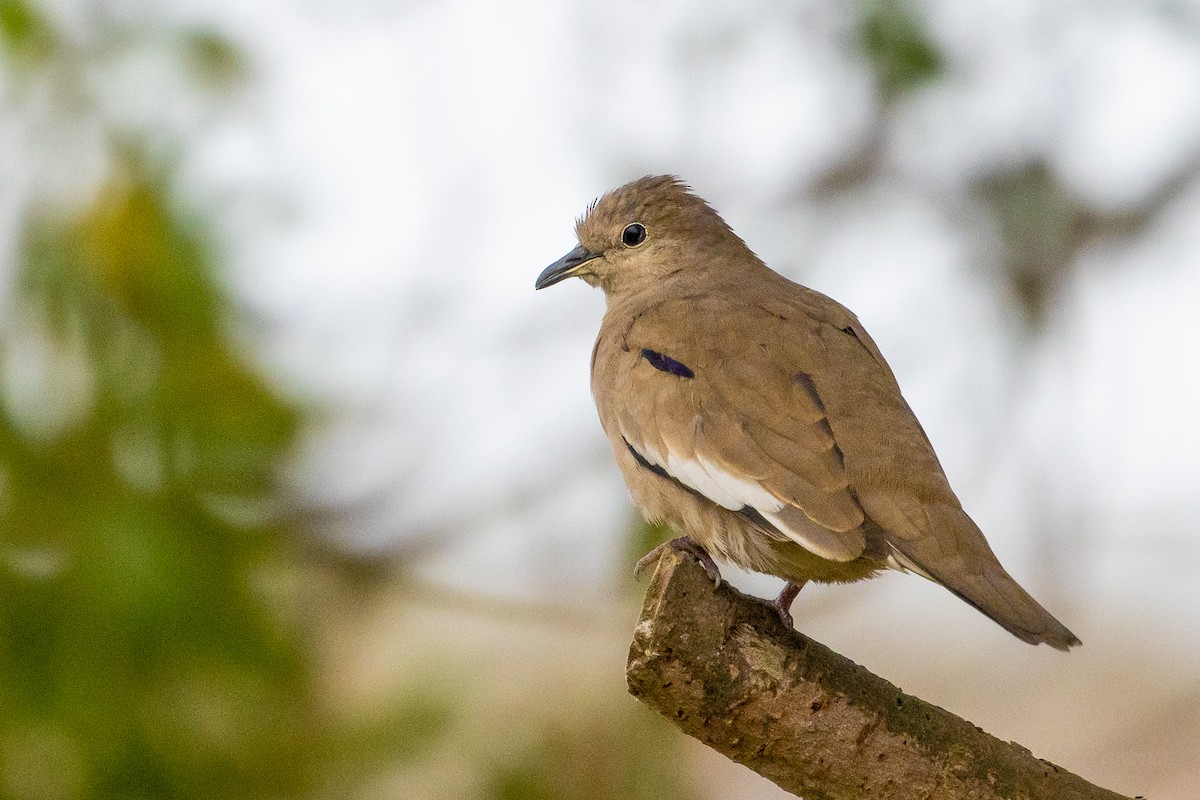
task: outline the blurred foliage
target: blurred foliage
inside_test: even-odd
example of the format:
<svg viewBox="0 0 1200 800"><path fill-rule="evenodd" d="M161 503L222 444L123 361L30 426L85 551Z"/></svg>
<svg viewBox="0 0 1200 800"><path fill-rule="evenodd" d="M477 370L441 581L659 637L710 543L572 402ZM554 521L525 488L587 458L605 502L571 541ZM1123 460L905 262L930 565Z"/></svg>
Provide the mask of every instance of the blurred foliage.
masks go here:
<svg viewBox="0 0 1200 800"><path fill-rule="evenodd" d="M306 788L320 743L305 647L293 608L279 608L273 586L296 567L287 532L276 519L275 474L297 431L298 414L231 350L222 324L229 305L213 281L214 261L199 224L171 207L167 175L155 173L136 157L126 157L89 205L72 215L38 214L28 221L17 288L18 309L3 341L4 394L0 397L0 472L4 477L0 597L0 797L151 797L203 795L274 796Z"/></svg>
<svg viewBox="0 0 1200 800"><path fill-rule="evenodd" d="M248 71L246 60L242 52L221 35L209 30L191 30L183 32L181 43L185 61L202 83L222 87L229 87L235 85L245 78Z"/></svg>
<svg viewBox="0 0 1200 800"><path fill-rule="evenodd" d="M394 691L395 700L366 712L358 711L351 720L329 726L327 739L318 751L310 753L312 760L308 766L318 780L314 796L336 798L348 796L366 796L365 787L399 765L420 764L431 757L455 726L465 722L455 689L443 674L408 681Z"/></svg>
<svg viewBox="0 0 1200 800"><path fill-rule="evenodd" d="M1080 253L1098 241L1141 236L1193 183L1198 167L1194 162L1145 197L1120 206L1108 208L1090 206L1077 197L1044 159L1035 159L996 170L976 181L971 189L984 202L1000 239L1003 276L1024 317L1027 328L1033 333L1042 333L1078 263Z"/></svg>
<svg viewBox="0 0 1200 800"><path fill-rule="evenodd" d="M673 800L694 797L676 735L649 711L631 702L579 709L568 724L562 722L548 723L522 751L492 769L484 796L493 800L564 800L568 798L592 798L596 800Z"/></svg>
<svg viewBox="0 0 1200 800"><path fill-rule="evenodd" d="M450 722L454 704L435 686L418 686L371 714L345 721L329 713L318 689L311 610L325 590L311 576L324 567L283 518L276 474L299 430L300 414L232 349L227 326L233 307L213 279L216 263L202 223L172 204L172 176L128 149L91 202L72 214L43 213L28 219L17 289L18 310L0 343L0 484L0 799L54 798L271 797L344 791L382 764L421 756Z"/></svg>
<svg viewBox="0 0 1200 800"><path fill-rule="evenodd" d="M176 36L106 12L67 48L39 7L19 0L0 0L0 45L14 86L44 85L55 108L29 108L30 124L97 136L107 164L97 185L84 169L70 192L41 195L38 168L62 163L62 153L24 153L35 178L22 202L7 206L10 228L19 231L0 326L0 799L308 796L343 793L373 767L424 753L455 712L448 695L421 687L363 718L339 719L321 692L313 608L328 590L328 558L302 540L285 510L277 475L303 425L302 413L254 368L234 334L238 309L216 279L220 269L211 222L179 204L177 168L147 153L186 149L156 132L137 135L96 106L86 76L96 65L166 41L202 89L227 87L245 75L243 57L218 34L188 30ZM18 126L28 92L9 95L3 112Z"/></svg>
<svg viewBox="0 0 1200 800"><path fill-rule="evenodd" d="M9 57L22 62L40 62L46 60L53 54L55 38L51 27L34 6L26 0L0 0L0 46Z"/></svg>
<svg viewBox="0 0 1200 800"><path fill-rule="evenodd" d="M862 7L860 26L860 47L870 61L883 95L888 98L895 97L940 76L944 69L943 58L925 29L915 16L911 5L903 0L868 0Z"/></svg>
<svg viewBox="0 0 1200 800"><path fill-rule="evenodd" d="M989 206L1003 245L1003 271L1009 287L1024 315L1027 326L1034 331L1040 329L1050 311L1055 293L1066 279L1083 236L1086 212L1071 196L1046 164L1032 163L990 176L979 182L976 191Z"/></svg>

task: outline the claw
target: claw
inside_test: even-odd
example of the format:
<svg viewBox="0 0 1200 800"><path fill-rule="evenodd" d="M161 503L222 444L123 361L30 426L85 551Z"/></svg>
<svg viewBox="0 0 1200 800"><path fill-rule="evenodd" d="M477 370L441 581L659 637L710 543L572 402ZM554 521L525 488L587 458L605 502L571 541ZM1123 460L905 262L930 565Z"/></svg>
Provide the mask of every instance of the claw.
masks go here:
<svg viewBox="0 0 1200 800"><path fill-rule="evenodd" d="M650 564L656 562L660 557L665 548L669 546L669 542L658 545L641 558L635 565L634 570L634 575L635 581L640 579L641 575Z"/></svg>
<svg viewBox="0 0 1200 800"><path fill-rule="evenodd" d="M657 562L665 548L669 548L693 556L704 569L709 578L714 581L714 586L720 588L722 581L719 568L706 549L687 536L681 536L660 544L640 559L635 566L634 572L635 580L640 578L641 573L650 565Z"/></svg>
<svg viewBox="0 0 1200 800"><path fill-rule="evenodd" d="M774 609L787 629L794 628L794 622L790 610L791 605L805 584L805 582L796 583L788 582L777 597L766 604Z"/></svg>

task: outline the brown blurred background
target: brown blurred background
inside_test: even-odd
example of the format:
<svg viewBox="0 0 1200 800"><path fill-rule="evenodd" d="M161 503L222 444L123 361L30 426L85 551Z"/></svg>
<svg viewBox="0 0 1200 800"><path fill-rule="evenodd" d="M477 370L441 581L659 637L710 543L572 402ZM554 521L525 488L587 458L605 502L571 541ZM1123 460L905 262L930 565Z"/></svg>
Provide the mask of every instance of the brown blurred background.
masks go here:
<svg viewBox="0 0 1200 800"><path fill-rule="evenodd" d="M594 195L647 172L678 172L711 201L769 264L855 308L888 356L964 501L1012 572L1086 642L1069 656L1021 644L943 591L911 576L805 591L793 608L799 628L903 687L1108 788L1164 800L1196 797L1200 766L1200 224L1200 10L1188 3L631 3L131 2L0 0L0 800L99 798L773 798L779 789L689 741L625 694L622 668L641 596L630 566L665 533L636 524L587 396L587 360L603 301L583 286L535 297L533 277L572 244L572 221ZM767 597L778 587L760 576L734 575L735 584Z"/></svg>

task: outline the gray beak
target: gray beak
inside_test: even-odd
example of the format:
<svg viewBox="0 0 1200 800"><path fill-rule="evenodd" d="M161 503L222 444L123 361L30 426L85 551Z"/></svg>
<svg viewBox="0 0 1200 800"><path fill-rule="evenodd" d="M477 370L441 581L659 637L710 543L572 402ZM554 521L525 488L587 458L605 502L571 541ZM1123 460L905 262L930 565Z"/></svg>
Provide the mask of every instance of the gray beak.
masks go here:
<svg viewBox="0 0 1200 800"><path fill-rule="evenodd" d="M535 289L543 289L575 275L584 264L598 257L597 255L587 250L583 245L579 245L566 255L543 270L535 282Z"/></svg>

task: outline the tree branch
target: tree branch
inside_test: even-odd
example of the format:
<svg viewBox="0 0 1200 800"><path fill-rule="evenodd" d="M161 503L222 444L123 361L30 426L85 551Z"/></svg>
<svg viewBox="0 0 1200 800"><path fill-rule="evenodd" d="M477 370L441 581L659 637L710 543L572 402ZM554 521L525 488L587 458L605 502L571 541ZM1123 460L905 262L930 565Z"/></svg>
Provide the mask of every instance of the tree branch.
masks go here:
<svg viewBox="0 0 1200 800"><path fill-rule="evenodd" d="M807 800L913 800L1127 800L1033 755L1019 744L1003 742L953 714L910 695L800 633L786 629L772 609L726 585L716 588L695 560L666 548L652 578L630 652L626 675L630 692L686 733Z"/></svg>

